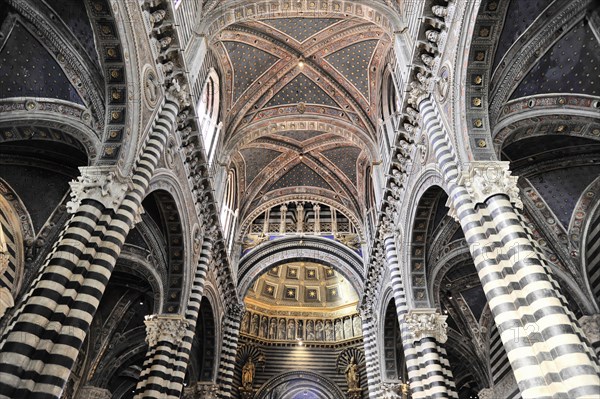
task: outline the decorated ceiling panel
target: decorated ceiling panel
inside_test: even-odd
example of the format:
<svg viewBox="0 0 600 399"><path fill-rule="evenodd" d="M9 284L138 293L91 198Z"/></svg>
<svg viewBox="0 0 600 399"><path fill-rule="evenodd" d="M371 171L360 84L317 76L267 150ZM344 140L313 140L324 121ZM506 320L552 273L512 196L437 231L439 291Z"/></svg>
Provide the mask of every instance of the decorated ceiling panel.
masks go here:
<svg viewBox="0 0 600 399"><path fill-rule="evenodd" d="M367 40L352 45L335 52L324 59L329 63L356 87L365 98L369 98L369 66L373 54L378 43L378 40Z"/></svg>
<svg viewBox="0 0 600 399"><path fill-rule="evenodd" d="M231 151L238 154L235 161L241 169L243 163L246 171L245 178L240 186L244 193L240 201L241 216L261 203L279 195L293 196L312 195L322 196L358 211L363 193L358 187L360 154L371 154L375 140L377 109L372 91L377 87L386 53L392 42L382 28L362 18L317 18L297 16L292 18L271 17L234 23L225 27L209 39L222 70L224 92L231 93L224 107L225 145L231 145Z"/></svg>
<svg viewBox="0 0 600 399"><path fill-rule="evenodd" d="M246 172L246 181L248 184L252 182L255 177L270 163L281 154L279 151L263 148L250 148L241 150L242 155L244 159Z"/></svg>
<svg viewBox="0 0 600 399"><path fill-rule="evenodd" d="M495 56L493 69L495 69L504 55L512 45L529 27L533 22L553 0L511 0L506 14L504 28L502 31Z"/></svg>
<svg viewBox="0 0 600 399"><path fill-rule="evenodd" d="M78 40L89 56L95 63L99 63L98 55L96 50L93 31L88 17L86 11L86 7L82 4L81 0L45 0L52 7L62 20L66 24L73 34Z"/></svg>
<svg viewBox="0 0 600 399"><path fill-rule="evenodd" d="M304 163L300 163L294 167L270 187L271 191L277 189L298 186L309 186L332 190L332 189L328 183L316 172Z"/></svg>
<svg viewBox="0 0 600 399"><path fill-rule="evenodd" d="M273 310L282 310L287 307L295 307L320 308L332 306L337 307L344 307L355 306L358 299L356 292L345 278L331 268L316 263L306 262L295 262L274 267L258 278L248 292L246 299L255 304L260 304L267 308L273 307Z"/></svg>
<svg viewBox="0 0 600 399"><path fill-rule="evenodd" d="M560 39L539 61L526 76L512 95L511 99L538 94L555 93L577 93L593 95L600 95L600 44L587 24L583 20Z"/></svg>
<svg viewBox="0 0 600 399"><path fill-rule="evenodd" d="M337 103L321 88L304 74L299 74L270 100L267 104L266 107L278 106L286 104L309 103L326 105L334 107L338 107Z"/></svg>
<svg viewBox="0 0 600 399"><path fill-rule="evenodd" d="M298 130L300 131L292 131L282 132L278 134L280 135L289 138L301 143L308 140L322 135L322 132L312 131Z"/></svg>
<svg viewBox="0 0 600 399"><path fill-rule="evenodd" d="M56 98L83 104L83 102L65 75L61 67L52 56L31 33L17 21L0 55L0 98L23 96Z"/></svg>
<svg viewBox="0 0 600 399"><path fill-rule="evenodd" d="M595 165L566 168L549 171L539 174L531 178L530 181L548 205L565 228L569 226L570 219L574 209L580 196L588 185L600 175L600 166Z"/></svg>
<svg viewBox="0 0 600 399"><path fill-rule="evenodd" d="M281 18L277 19L265 19L263 22L285 34L299 42L303 42L310 37L340 21L340 19L332 18Z"/></svg>
<svg viewBox="0 0 600 399"><path fill-rule="evenodd" d="M238 99L243 92L247 90L250 85L255 82L257 78L267 71L279 58L267 52L244 43L228 41L224 45L228 53L234 72L234 101Z"/></svg>
<svg viewBox="0 0 600 399"><path fill-rule="evenodd" d="M361 148L346 146L331 149L322 152L323 155L334 164L356 185L357 181L357 164L358 158L361 152Z"/></svg>
<svg viewBox="0 0 600 399"><path fill-rule="evenodd" d="M599 141L581 137L575 137L567 135L562 136L552 135L560 125L547 130L546 135L521 139L510 144L503 149L503 153L504 157L514 163L516 161L523 161L528 162L527 157L535 157L536 161L561 158L572 155L580 154L582 149L587 149L592 150L600 145ZM529 128L516 129L514 135L524 134Z"/></svg>

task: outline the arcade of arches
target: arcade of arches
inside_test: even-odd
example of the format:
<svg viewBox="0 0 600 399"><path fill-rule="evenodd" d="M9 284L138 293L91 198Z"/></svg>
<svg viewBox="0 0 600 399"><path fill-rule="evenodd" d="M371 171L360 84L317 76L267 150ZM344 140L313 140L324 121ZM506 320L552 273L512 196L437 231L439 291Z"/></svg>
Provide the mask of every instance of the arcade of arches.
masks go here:
<svg viewBox="0 0 600 399"><path fill-rule="evenodd" d="M600 4L593 0L0 0L0 398L70 399L215 398L256 399L478 398L577 399L600 398Z"/></svg>

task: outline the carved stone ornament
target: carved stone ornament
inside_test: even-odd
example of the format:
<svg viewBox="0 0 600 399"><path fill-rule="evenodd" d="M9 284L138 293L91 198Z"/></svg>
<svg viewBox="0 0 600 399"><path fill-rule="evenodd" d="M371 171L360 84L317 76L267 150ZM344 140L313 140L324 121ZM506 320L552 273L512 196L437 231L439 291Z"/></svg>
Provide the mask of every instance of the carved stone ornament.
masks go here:
<svg viewBox="0 0 600 399"><path fill-rule="evenodd" d="M425 85L415 81L409 83L409 93L408 100L409 104L411 104L416 108L418 108L419 103L424 100L428 97L428 93Z"/></svg>
<svg viewBox="0 0 600 399"><path fill-rule="evenodd" d="M79 207L83 199L91 199L100 202L104 207L112 209L116 211L123 200L126 194L133 186L131 179L121 176L113 167L79 167L81 175L69 183L71 188L71 199L67 204L67 211L70 213L75 213Z"/></svg>
<svg viewBox="0 0 600 399"><path fill-rule="evenodd" d="M6 271L9 265L9 255L7 243L3 232L3 228L1 224L0 225L0 277Z"/></svg>
<svg viewBox="0 0 600 399"><path fill-rule="evenodd" d="M446 202L445 205L445 206L449 208L448 212L448 216L452 217L456 222L460 222L459 218L458 217L456 207L455 209L454 204L451 197L449 197Z"/></svg>
<svg viewBox="0 0 600 399"><path fill-rule="evenodd" d="M145 317L146 333L146 340L150 347L155 347L159 341L166 341L179 345L186 333L189 322L182 315L170 314L162 314L160 315L150 315Z"/></svg>
<svg viewBox="0 0 600 399"><path fill-rule="evenodd" d="M478 394L479 398L482 399L495 399L495 394L493 389L489 388L483 388Z"/></svg>
<svg viewBox="0 0 600 399"><path fill-rule="evenodd" d="M177 78L173 78L170 82L167 83L166 92L166 96L169 100L178 104L181 110L182 109L190 105L190 98L188 90L186 84L181 84Z"/></svg>
<svg viewBox="0 0 600 399"><path fill-rule="evenodd" d="M227 315L230 319L234 320L238 320L241 321L245 311L245 308L243 304L236 302L232 303L230 303L227 308Z"/></svg>
<svg viewBox="0 0 600 399"><path fill-rule="evenodd" d="M582 316L579 320L582 329L587 338L592 344L600 341L600 314L596 314L594 315L588 315Z"/></svg>
<svg viewBox="0 0 600 399"><path fill-rule="evenodd" d="M199 382L191 387L184 388L182 399L216 399L218 391L218 385L211 383L203 382Z"/></svg>
<svg viewBox="0 0 600 399"><path fill-rule="evenodd" d="M0 318L5 314L8 309L14 306L14 300L12 295L10 291L7 287L0 287Z"/></svg>
<svg viewBox="0 0 600 399"><path fill-rule="evenodd" d="M78 390L78 397L89 399L112 399L112 393L107 389L91 386L88 385L83 387Z"/></svg>
<svg viewBox="0 0 600 399"><path fill-rule="evenodd" d="M512 176L509 167L509 162L493 161L474 161L469 164L468 170L463 172L459 180L459 184L464 186L469 193L474 203L478 204L483 203L489 198L495 195L500 194L507 195L512 203L518 208L523 209L523 204L519 196L519 190L517 186L518 177Z"/></svg>
<svg viewBox="0 0 600 399"><path fill-rule="evenodd" d="M447 340L447 324L446 322L447 316L441 315L434 309L414 309L404 316L404 321L414 341L419 341L424 338L431 337L440 343L445 343Z"/></svg>

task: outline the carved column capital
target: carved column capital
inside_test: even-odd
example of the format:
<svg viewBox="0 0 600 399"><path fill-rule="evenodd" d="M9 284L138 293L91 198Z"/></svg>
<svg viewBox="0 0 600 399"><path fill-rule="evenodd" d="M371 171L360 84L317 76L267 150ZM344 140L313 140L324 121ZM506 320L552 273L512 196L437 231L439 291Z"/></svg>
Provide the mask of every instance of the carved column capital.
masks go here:
<svg viewBox="0 0 600 399"><path fill-rule="evenodd" d="M226 311L227 317L228 317L233 320L241 320L245 312L245 307L242 303L236 302L231 302L227 307L227 313Z"/></svg>
<svg viewBox="0 0 600 399"><path fill-rule="evenodd" d="M184 389L182 399L217 399L218 385L211 383L199 382L191 387L187 387Z"/></svg>
<svg viewBox="0 0 600 399"><path fill-rule="evenodd" d="M593 315L587 315L583 316L578 320L584 333L591 344L595 343L600 341L600 314Z"/></svg>
<svg viewBox="0 0 600 399"><path fill-rule="evenodd" d="M477 204L484 203L486 199L498 194L502 194L507 195L512 203L517 207L522 209L523 205L520 199L517 184L518 177L512 176L509 167L509 162L499 161L474 161L469 164L468 170L463 171L458 183L466 188L472 199Z"/></svg>
<svg viewBox="0 0 600 399"><path fill-rule="evenodd" d="M167 341L179 345L186 333L189 323L182 315L172 314L162 314L158 315L150 315L145 317L146 333L146 340L150 347L154 347L160 341Z"/></svg>
<svg viewBox="0 0 600 399"><path fill-rule="evenodd" d="M82 398L91 399L112 399L112 393L107 389L91 386L88 385L83 387L78 390L77 396Z"/></svg>
<svg viewBox="0 0 600 399"><path fill-rule="evenodd" d="M447 324L446 322L447 316L441 315L434 309L414 309L404 316L404 321L414 341L418 341L427 337L431 337L440 343L445 343L447 340Z"/></svg>
<svg viewBox="0 0 600 399"><path fill-rule="evenodd" d="M495 399L496 397L493 389L491 388L484 388L478 393L479 399Z"/></svg>
<svg viewBox="0 0 600 399"><path fill-rule="evenodd" d="M81 175L69 183L71 188L71 199L67 204L67 211L70 213L75 213L79 207L83 199L91 199L100 202L104 207L112 209L116 211L122 202L126 194L133 186L131 179L121 175L120 171L112 167L89 166L91 167L79 167Z"/></svg>
<svg viewBox="0 0 600 399"><path fill-rule="evenodd" d="M429 94L427 90L426 85L415 80L409 84L408 103L412 105L418 109L418 107L421 102L429 97Z"/></svg>

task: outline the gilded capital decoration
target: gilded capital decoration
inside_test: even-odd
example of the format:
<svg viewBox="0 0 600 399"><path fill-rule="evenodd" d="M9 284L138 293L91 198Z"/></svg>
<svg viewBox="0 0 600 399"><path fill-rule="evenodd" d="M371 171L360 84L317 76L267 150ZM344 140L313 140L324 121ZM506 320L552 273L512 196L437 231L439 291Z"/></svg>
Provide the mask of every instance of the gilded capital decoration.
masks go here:
<svg viewBox="0 0 600 399"><path fill-rule="evenodd" d="M182 315L160 314L162 315L150 315L145 317L146 331L146 340L151 348L152 347L156 346L159 341L167 341L179 345L186 333L189 323Z"/></svg>
<svg viewBox="0 0 600 399"><path fill-rule="evenodd" d="M495 195L500 194L507 195L512 203L518 208L523 209L523 204L519 196L519 190L517 186L518 177L512 176L509 167L509 162L501 161L474 161L469 164L468 170L464 171L458 183L466 188L473 201L477 204L483 203L489 198Z"/></svg>
<svg viewBox="0 0 600 399"><path fill-rule="evenodd" d="M404 321L414 341L419 341L424 338L429 337L433 338L440 343L445 343L447 340L447 324L446 322L447 316L441 315L434 309L414 309L404 316Z"/></svg>
<svg viewBox="0 0 600 399"><path fill-rule="evenodd" d="M79 207L83 199L90 199L98 201L106 208L112 209L116 211L122 202L126 194L133 186L131 179L124 177L112 167L101 167L94 166L90 167L79 167L81 175L69 183L71 188L71 199L67 204L67 211L70 213L75 213Z"/></svg>

